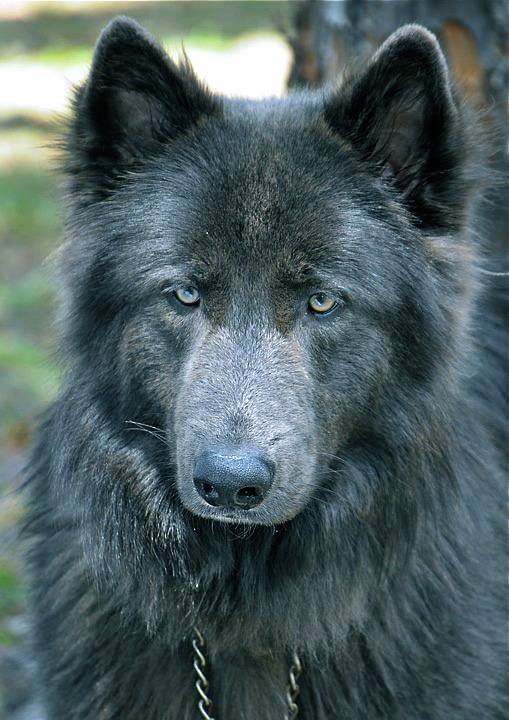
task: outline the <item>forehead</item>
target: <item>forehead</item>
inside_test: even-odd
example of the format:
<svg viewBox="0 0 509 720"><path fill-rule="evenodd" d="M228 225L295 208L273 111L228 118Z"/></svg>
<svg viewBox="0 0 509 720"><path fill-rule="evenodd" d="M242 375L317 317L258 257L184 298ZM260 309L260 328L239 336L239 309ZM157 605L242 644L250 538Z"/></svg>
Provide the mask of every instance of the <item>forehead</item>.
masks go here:
<svg viewBox="0 0 509 720"><path fill-rule="evenodd" d="M154 163L141 188L137 187L132 191L130 216L122 219L137 237L145 237L143 252L155 262L161 262L198 269L204 274L241 276L248 272L275 273L283 279L297 280L316 269L327 270L348 254L348 247L357 245L366 232L363 196L367 192L350 156L325 136L301 127L234 122L194 138L194 144L174 149Z"/></svg>

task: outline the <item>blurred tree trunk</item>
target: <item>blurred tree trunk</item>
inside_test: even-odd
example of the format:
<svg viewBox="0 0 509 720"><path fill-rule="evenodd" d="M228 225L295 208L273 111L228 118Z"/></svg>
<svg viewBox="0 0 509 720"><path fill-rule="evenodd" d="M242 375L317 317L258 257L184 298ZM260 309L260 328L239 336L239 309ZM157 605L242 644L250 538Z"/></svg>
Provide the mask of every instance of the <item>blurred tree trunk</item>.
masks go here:
<svg viewBox="0 0 509 720"><path fill-rule="evenodd" d="M494 250L506 247L509 235L507 206L509 197L508 178L509 163L507 150L509 138L508 121L508 90L509 76L508 53L508 0L305 0L298 4L295 19L295 32L290 41L294 57L288 84L290 88L319 86L337 77L345 65L358 58L366 57L398 27L409 22L421 23L437 35L447 55L449 64L461 89L476 108L488 108L487 120L495 130L496 146L491 165L502 179L492 198L491 211L485 208Z"/></svg>

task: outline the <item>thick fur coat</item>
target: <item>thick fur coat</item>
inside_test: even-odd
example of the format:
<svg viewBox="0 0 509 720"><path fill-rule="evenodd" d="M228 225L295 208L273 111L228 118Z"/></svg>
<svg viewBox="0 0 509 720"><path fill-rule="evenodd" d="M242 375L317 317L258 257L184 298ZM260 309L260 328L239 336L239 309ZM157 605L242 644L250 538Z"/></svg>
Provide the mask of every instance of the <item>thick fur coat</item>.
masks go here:
<svg viewBox="0 0 509 720"><path fill-rule="evenodd" d="M69 198L68 241L60 255L62 357L66 367L61 392L42 424L29 479L32 607L42 693L49 720L199 720L192 645L195 626L203 633L215 720L284 720L289 666L294 651L302 658L298 717L304 720L503 720L506 716L506 601L503 506L506 394L501 294L484 272L476 213L483 182L477 131L452 85L437 39L421 27L407 26L394 34L362 69L346 75L338 87L260 102L217 98L197 81L187 63L176 65L137 23L120 17L102 31L87 82L77 92L65 151ZM198 452L217 443L258 449L275 470L272 488L259 508L227 511L206 503L197 493L192 478ZM196 303L182 303L180 288L192 288ZM316 312L316 298L331 309Z"/></svg>

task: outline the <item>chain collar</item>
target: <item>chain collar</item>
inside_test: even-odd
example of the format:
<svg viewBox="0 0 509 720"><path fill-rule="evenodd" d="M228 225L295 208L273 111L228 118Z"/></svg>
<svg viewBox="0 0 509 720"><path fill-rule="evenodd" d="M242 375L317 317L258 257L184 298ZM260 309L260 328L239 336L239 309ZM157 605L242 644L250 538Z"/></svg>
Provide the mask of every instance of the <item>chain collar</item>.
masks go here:
<svg viewBox="0 0 509 720"><path fill-rule="evenodd" d="M195 627L192 643L195 656L193 666L197 677L195 685L199 698L198 701L198 708L201 715L204 720L215 720L212 714L213 710L212 701L209 694L210 685L205 673L206 667L206 660L204 652L204 640L203 636L199 630ZM298 679L302 673L302 665L298 655L294 652L288 675L289 679L289 683L286 689L285 697L287 708L284 716L284 720L295 720L298 714L297 698L300 690L298 683Z"/></svg>

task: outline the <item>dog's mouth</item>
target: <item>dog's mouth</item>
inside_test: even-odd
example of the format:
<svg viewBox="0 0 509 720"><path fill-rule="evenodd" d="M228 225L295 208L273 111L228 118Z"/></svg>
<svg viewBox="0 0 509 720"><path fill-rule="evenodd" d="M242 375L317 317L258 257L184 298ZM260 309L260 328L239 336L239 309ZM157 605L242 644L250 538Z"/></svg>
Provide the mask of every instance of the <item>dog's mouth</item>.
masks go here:
<svg viewBox="0 0 509 720"><path fill-rule="evenodd" d="M214 507L200 501L194 502L190 502L182 499L183 504L187 511L196 516L222 523L238 525L274 525L283 522L289 518L280 518L272 511L267 507L260 507L247 509L231 507Z"/></svg>

